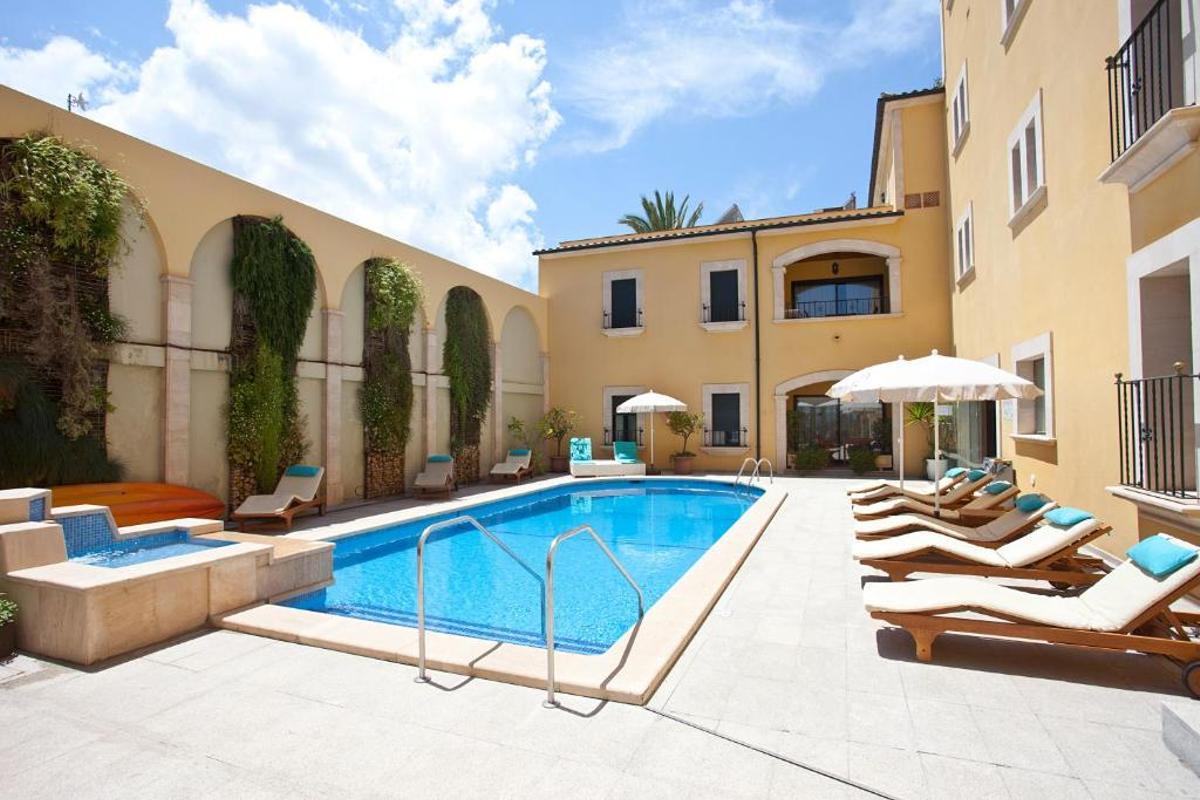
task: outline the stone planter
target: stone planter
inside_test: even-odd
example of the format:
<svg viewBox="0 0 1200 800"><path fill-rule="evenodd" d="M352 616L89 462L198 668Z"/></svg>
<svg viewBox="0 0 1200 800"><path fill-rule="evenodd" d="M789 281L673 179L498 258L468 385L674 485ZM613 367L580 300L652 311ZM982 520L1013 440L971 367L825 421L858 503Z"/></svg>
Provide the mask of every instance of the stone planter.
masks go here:
<svg viewBox="0 0 1200 800"><path fill-rule="evenodd" d="M882 471L893 469L893 456L889 454L880 454L875 457L875 468Z"/></svg>
<svg viewBox="0 0 1200 800"><path fill-rule="evenodd" d="M674 473L678 475L689 475L693 473L694 456L690 456L673 455Z"/></svg>
<svg viewBox="0 0 1200 800"><path fill-rule="evenodd" d="M565 473L569 471L569 456L553 455L549 457L549 471L553 473Z"/></svg>
<svg viewBox="0 0 1200 800"><path fill-rule="evenodd" d="M480 475L480 457L478 445L462 446L458 453L454 455L455 480L457 484L464 485L478 482Z"/></svg>
<svg viewBox="0 0 1200 800"><path fill-rule="evenodd" d="M926 473L929 480L934 481L939 480L948 468L948 459L926 459Z"/></svg>
<svg viewBox="0 0 1200 800"><path fill-rule="evenodd" d="M5 660L13 654L16 648L16 622L0 626L0 661Z"/></svg>

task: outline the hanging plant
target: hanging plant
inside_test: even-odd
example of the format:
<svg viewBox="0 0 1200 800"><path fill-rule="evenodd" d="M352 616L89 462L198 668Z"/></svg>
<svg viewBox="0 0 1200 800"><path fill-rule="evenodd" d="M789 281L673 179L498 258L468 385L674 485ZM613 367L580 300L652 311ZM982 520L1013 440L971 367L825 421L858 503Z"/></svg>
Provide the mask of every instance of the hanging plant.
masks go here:
<svg viewBox="0 0 1200 800"><path fill-rule="evenodd" d="M310 249L284 226L280 218L237 217L234 221L234 251L229 273L234 290L234 314L231 347L230 395L226 412L228 428L227 451L231 466L231 501L235 503L252 492L272 492L279 475L289 465L303 461L308 447L296 383L296 360L311 313L316 289L316 264Z"/></svg>
<svg viewBox="0 0 1200 800"><path fill-rule="evenodd" d="M451 289L447 296L445 313L447 333L443 349L443 368L449 380L451 413L450 427L452 453L458 454L463 448L477 446L480 441L481 427L490 403L493 371L486 313L481 297L468 287L459 286Z"/></svg>
<svg viewBox="0 0 1200 800"><path fill-rule="evenodd" d="M101 431L107 404L107 346L122 336L127 323L109 310L107 277L123 244L121 234L127 200L140 212L127 183L88 154L70 147L51 135L36 133L0 145L0 327L13 334L39 381L57 400L56 428L71 440Z"/></svg>

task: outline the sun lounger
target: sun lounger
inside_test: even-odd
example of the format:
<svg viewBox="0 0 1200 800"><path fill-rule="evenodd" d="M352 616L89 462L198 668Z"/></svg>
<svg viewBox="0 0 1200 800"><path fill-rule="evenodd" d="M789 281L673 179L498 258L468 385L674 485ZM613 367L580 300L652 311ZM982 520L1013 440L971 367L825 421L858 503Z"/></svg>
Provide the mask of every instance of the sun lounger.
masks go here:
<svg viewBox="0 0 1200 800"><path fill-rule="evenodd" d="M233 513L232 519L238 523L240 529L244 529L247 524L267 524L280 521L290 531L295 515L303 511L315 509L322 515L325 510L325 500L321 492L325 470L322 466L295 465L288 467L280 479L274 492L268 495L255 495L247 498Z"/></svg>
<svg viewBox="0 0 1200 800"><path fill-rule="evenodd" d="M1194 640L1185 627L1200 625L1200 615L1172 610L1169 605L1200 586L1200 560L1197 547L1160 533L1130 550L1128 560L1075 597L1050 596L968 577L945 577L898 583L873 583L864 587L864 603L871 616L907 630L914 639L918 660L930 661L933 643L942 633L957 632L1164 655L1183 665L1183 685L1194 696L1200 697L1200 642ZM1148 542L1176 549L1191 560L1165 573L1154 571L1147 560L1136 555ZM952 615L967 611L986 616L987 620Z"/></svg>
<svg viewBox="0 0 1200 800"><path fill-rule="evenodd" d="M495 480L505 480L511 477L518 484L522 478L532 476L532 451L528 448L509 449L505 462L495 463L490 472L490 479Z"/></svg>
<svg viewBox="0 0 1200 800"><path fill-rule="evenodd" d="M647 466L636 457L636 442L614 442L613 446L615 458L610 460L597 460L592 458L591 439L584 437L570 439L570 474L575 477L623 476L634 475L645 475Z"/></svg>
<svg viewBox="0 0 1200 800"><path fill-rule="evenodd" d="M897 484L887 483L877 488L850 493L850 501L856 505L871 503L895 496L904 496L932 503L936 495L944 496L958 484L969 481L977 484L976 489L988 482L983 478L992 478L991 474L982 470L967 471L961 468L954 468L947 471L944 477L927 489L918 489L907 487L901 490Z"/></svg>
<svg viewBox="0 0 1200 800"><path fill-rule="evenodd" d="M1014 538L1035 525L1045 514L1057 506L1054 501L1039 495L1023 495L1017 499L1018 505L984 524L975 527L941 519L914 514L900 514L879 519L857 522L854 529L856 537L862 539L885 538L915 530L928 530L978 544L995 546ZM1040 505L1022 499L1037 497L1042 501Z"/></svg>
<svg viewBox="0 0 1200 800"><path fill-rule="evenodd" d="M420 495L437 494L444 494L448 497L452 491L458 489L454 473L454 461L450 455L440 454L435 454L428 456L424 471L418 474L413 485L414 492Z"/></svg>
<svg viewBox="0 0 1200 800"><path fill-rule="evenodd" d="M1100 560L1078 555L1079 548L1112 530L1089 515L1072 525L1040 524L1025 534L997 548L986 547L930 531L911 532L886 539L855 542L852 556L864 565L884 572L894 581L903 580L913 572L970 575L1049 581L1058 588L1094 583L1105 575Z"/></svg>
<svg viewBox="0 0 1200 800"><path fill-rule="evenodd" d="M1019 493L1017 487L1005 481L994 481L989 479L977 490L973 490L970 482L962 481L945 494L940 512L940 519L958 520L961 510L969 516L974 513L996 510ZM939 510L931 503L904 496L898 496L854 507L853 512L857 520L873 519L908 512L934 516ZM985 521L982 515L976 515L979 522Z"/></svg>

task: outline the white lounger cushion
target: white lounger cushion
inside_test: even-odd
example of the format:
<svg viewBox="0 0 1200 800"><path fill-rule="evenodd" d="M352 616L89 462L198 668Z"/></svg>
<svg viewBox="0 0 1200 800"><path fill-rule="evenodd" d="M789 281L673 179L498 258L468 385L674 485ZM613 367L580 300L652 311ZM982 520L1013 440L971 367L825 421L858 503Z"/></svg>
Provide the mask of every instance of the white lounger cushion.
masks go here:
<svg viewBox="0 0 1200 800"><path fill-rule="evenodd" d="M926 531L908 533L886 539L856 542L853 548L854 559L890 559L913 555L931 550L985 566L1018 568L1027 566L1060 551L1090 534L1102 524L1097 519L1087 519L1067 529L1051 525L1041 525L1012 542L997 548L988 548L942 534Z"/></svg>
<svg viewBox="0 0 1200 800"><path fill-rule="evenodd" d="M852 493L850 497L852 503L858 504L867 503L897 495L902 495L918 499L927 499L932 501L935 495L945 493L948 489L965 480L964 474L953 477L944 477L935 485L927 489L919 489L905 488L902 492L898 485L890 483L869 491Z"/></svg>
<svg viewBox="0 0 1200 800"><path fill-rule="evenodd" d="M490 474L495 475L515 475L522 471L530 469L532 457L532 452L521 455L517 455L509 452L505 461L495 464L491 469Z"/></svg>
<svg viewBox="0 0 1200 800"><path fill-rule="evenodd" d="M888 515L907 511L914 513L932 516L939 510L931 503L905 496L898 496L859 506L853 509L854 516L873 516ZM940 510L944 518L955 519L962 510L987 510L995 508L1019 492L1015 486L1002 492L995 494L980 492L959 510ZM959 487L956 487L944 497L943 502L953 502L962 497L966 496L966 492L957 495L955 499L951 499Z"/></svg>
<svg viewBox="0 0 1200 800"><path fill-rule="evenodd" d="M1065 628L1110 632L1123 630L1150 608L1162 602L1200 574L1200 557L1162 579L1152 577L1128 560L1075 598L1042 595L972 578L948 577L900 583L871 583L864 587L864 603L869 611L901 613L928 613L949 612L966 608L1030 622ZM1171 538L1176 544L1194 549L1190 544Z"/></svg>
<svg viewBox="0 0 1200 800"><path fill-rule="evenodd" d="M1057 505L1051 500L1035 511L1027 512L1015 508L981 526L974 528L935 518L909 514L902 514L876 520L860 521L855 524L855 535L877 536L898 533L913 526L968 541L981 542L995 542L1009 537L1016 531L1038 519Z"/></svg>
<svg viewBox="0 0 1200 800"><path fill-rule="evenodd" d="M423 488L443 488L453 482L453 461L445 461L441 462L426 462L425 471L418 474L413 485Z"/></svg>
<svg viewBox="0 0 1200 800"><path fill-rule="evenodd" d="M593 477L639 475L646 475L646 466L644 462L630 463L625 463L614 460L591 460L587 461L573 460L570 463L570 473L575 477Z"/></svg>
<svg viewBox="0 0 1200 800"><path fill-rule="evenodd" d="M309 476L290 475L285 473L280 479L274 492L269 495L254 495L249 497L236 509L235 514L249 516L259 516L278 515L285 511L295 502L310 502L314 500L319 490L324 473L324 467L319 467L315 475Z"/></svg>
<svg viewBox="0 0 1200 800"><path fill-rule="evenodd" d="M276 494L270 495L256 495L248 497L236 510L234 514L243 515L277 515L287 510L293 502L301 499L293 494L284 495Z"/></svg>

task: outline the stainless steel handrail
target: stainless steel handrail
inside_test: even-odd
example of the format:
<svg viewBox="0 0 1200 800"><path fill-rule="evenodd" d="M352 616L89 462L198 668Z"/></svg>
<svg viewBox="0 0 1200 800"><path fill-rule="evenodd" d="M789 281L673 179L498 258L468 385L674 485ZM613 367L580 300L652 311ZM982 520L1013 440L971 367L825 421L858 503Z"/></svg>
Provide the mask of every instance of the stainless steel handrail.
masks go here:
<svg viewBox="0 0 1200 800"><path fill-rule="evenodd" d="M756 463L755 476L758 476L761 465L765 463L770 471L769 476L770 483L773 485L774 473L772 462L766 458L760 458Z"/></svg>
<svg viewBox="0 0 1200 800"><path fill-rule="evenodd" d="M748 479L748 484L753 483L761 477L760 471L762 464L766 464L770 471L769 475L770 483L773 485L774 474L772 462L766 458L755 459L751 457L746 457L743 461L735 478L735 486L737 486L744 474L744 469L747 464L752 464L754 468Z"/></svg>
<svg viewBox="0 0 1200 800"><path fill-rule="evenodd" d="M754 465L757 470L757 464L754 458L750 457L745 457L742 463L735 478L735 486L739 483L744 474L744 471L747 464Z"/></svg>
<svg viewBox="0 0 1200 800"><path fill-rule="evenodd" d="M426 670L425 616L423 559L426 542L430 535L439 530L465 523L472 526L497 545L540 583L544 584L543 578L505 543L473 517L468 515L463 515L436 523L425 528L417 542L417 604L419 647L417 682L429 682Z"/></svg>
<svg viewBox="0 0 1200 800"><path fill-rule="evenodd" d="M644 594L630 574L592 527L586 523L558 535L551 544L547 554L546 565L545 600L545 619L547 662L547 697L543 704L547 708L557 707L558 703L555 699L555 650L554 627L554 559L557 548L562 543L582 533L588 533L637 594L638 600L638 616L639 622L644 615Z"/></svg>

